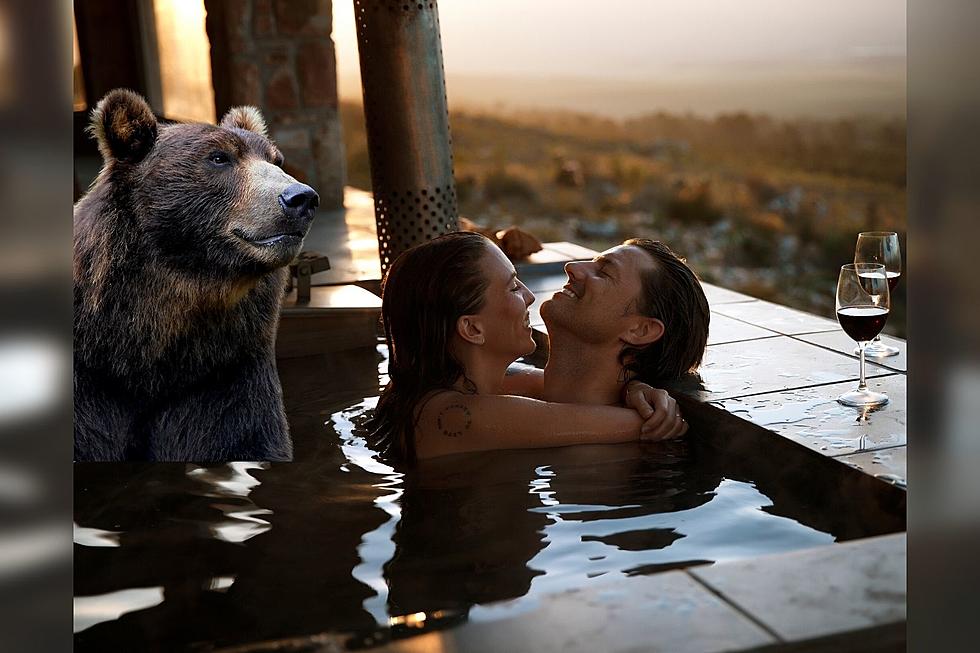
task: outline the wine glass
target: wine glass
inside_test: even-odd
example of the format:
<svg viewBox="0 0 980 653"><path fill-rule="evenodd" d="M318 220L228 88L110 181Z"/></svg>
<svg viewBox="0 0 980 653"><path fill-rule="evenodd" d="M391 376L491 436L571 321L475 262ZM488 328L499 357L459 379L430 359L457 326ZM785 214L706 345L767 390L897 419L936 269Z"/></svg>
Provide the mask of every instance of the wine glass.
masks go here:
<svg viewBox="0 0 980 653"><path fill-rule="evenodd" d="M865 349L868 342L881 331L887 319L890 306L890 297L885 265L878 263L855 263L841 266L836 297L836 309L838 321L847 335L858 342L860 358L860 380L858 388L840 395L837 400L844 405L860 407L871 407L885 405L888 401L887 395L869 390L866 381Z"/></svg>
<svg viewBox="0 0 980 653"><path fill-rule="evenodd" d="M871 231L859 233L855 249L854 263L876 263L884 265L890 293L894 291L900 279L902 267L900 247L897 232ZM893 356L899 354L899 349L889 346L882 342L879 334L865 349L866 355L877 357Z"/></svg>

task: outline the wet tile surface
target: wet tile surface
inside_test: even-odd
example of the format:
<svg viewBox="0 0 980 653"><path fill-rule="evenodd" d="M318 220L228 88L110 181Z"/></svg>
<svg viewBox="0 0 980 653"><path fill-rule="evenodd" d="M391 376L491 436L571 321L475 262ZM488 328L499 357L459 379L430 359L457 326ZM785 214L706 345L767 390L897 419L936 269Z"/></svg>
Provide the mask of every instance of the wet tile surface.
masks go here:
<svg viewBox="0 0 980 653"><path fill-rule="evenodd" d="M859 375L858 365L852 358L784 336L709 346L700 372L704 387L697 395L701 400L712 401L852 380L856 380ZM893 373L869 363L867 373L869 378Z"/></svg>
<svg viewBox="0 0 980 653"><path fill-rule="evenodd" d="M708 345L719 344L776 336L776 333L745 322L728 317L713 311L710 318Z"/></svg>
<svg viewBox="0 0 980 653"><path fill-rule="evenodd" d="M871 390L887 393L890 400L886 406L871 410L843 406L836 401L837 396L856 387L856 382L849 382L723 401L717 404L732 413L828 456L835 456L906 445L906 377L900 373L868 380Z"/></svg>
<svg viewBox="0 0 980 653"><path fill-rule="evenodd" d="M851 356L857 360L858 356L854 352L857 344L841 330L834 332L811 334L797 336L801 340L829 348ZM901 352L895 356L879 358L869 356L866 360L888 368L903 372L907 371L907 343L903 340L885 335L881 338L887 345L898 348Z"/></svg>
<svg viewBox="0 0 980 653"><path fill-rule="evenodd" d="M905 446L841 456L838 460L860 469L866 473L886 481L905 486L907 482L907 451Z"/></svg>
<svg viewBox="0 0 980 653"><path fill-rule="evenodd" d="M540 653L582 653L632 651L708 652L746 649L776 643L774 638L684 572L673 571L590 589L567 592L550 597L532 612L494 622L469 622L455 629L400 641L385 647L386 651L412 651L431 650L481 652L516 651L534 651Z"/></svg>
<svg viewBox="0 0 980 653"><path fill-rule="evenodd" d="M790 553L690 569L689 573L720 593L724 598L738 606L785 640L796 641L902 622L906 620L906 535L902 533Z"/></svg>
<svg viewBox="0 0 980 653"><path fill-rule="evenodd" d="M567 241L558 241L544 244L544 250L551 249L567 257L567 260L590 260L598 254L595 250Z"/></svg>
<svg viewBox="0 0 980 653"><path fill-rule="evenodd" d="M318 212L304 241L303 251L314 251L327 256L331 266L330 270L313 275L312 283L319 284L352 283L356 281L381 279L381 273L372 193L347 187L344 196L345 209Z"/></svg>
<svg viewBox="0 0 980 653"><path fill-rule="evenodd" d="M716 305L733 303L737 302L758 301L754 297L711 284L705 283L701 283L709 304L712 308Z"/></svg>
<svg viewBox="0 0 980 653"><path fill-rule="evenodd" d="M524 259L514 262L520 274L527 269L536 267L546 268L552 271L560 272L564 263L573 260L591 260L597 252L566 241L543 243L542 250L531 255Z"/></svg>
<svg viewBox="0 0 980 653"><path fill-rule="evenodd" d="M715 312L772 330L785 335L792 335L825 331L840 331L840 326L836 321L761 300L722 304L712 307Z"/></svg>

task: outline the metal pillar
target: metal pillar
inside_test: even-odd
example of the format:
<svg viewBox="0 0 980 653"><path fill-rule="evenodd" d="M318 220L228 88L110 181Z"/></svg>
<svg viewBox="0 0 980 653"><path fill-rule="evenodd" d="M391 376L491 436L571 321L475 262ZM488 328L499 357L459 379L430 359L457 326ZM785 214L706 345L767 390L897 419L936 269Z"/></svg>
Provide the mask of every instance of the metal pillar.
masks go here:
<svg viewBox="0 0 980 653"><path fill-rule="evenodd" d="M388 0L354 0L366 126L382 273L386 271L397 255L409 247L458 228L458 215L437 6L436 2L407 2Z"/></svg>

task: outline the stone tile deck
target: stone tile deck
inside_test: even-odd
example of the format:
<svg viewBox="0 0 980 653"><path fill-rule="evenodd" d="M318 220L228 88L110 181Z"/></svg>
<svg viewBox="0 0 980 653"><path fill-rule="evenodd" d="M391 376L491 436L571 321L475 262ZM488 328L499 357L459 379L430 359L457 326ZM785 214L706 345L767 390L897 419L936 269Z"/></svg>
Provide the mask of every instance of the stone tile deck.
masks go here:
<svg viewBox="0 0 980 653"><path fill-rule="evenodd" d="M612 584L605 587L557 594L530 613L491 622L470 622L448 631L435 632L391 643L383 651L465 651L469 653L496 653L502 651L534 651L538 653L584 653L630 651L697 653L751 649L775 643L779 640L684 571L672 571L642 578L639 582Z"/></svg>
<svg viewBox="0 0 980 653"><path fill-rule="evenodd" d="M865 412L844 406L835 401L837 396L853 387L853 381L722 401L718 404L730 412L769 429L783 436L828 456L838 457L863 451L867 452L906 445L906 392L904 375L893 374L868 380L873 390L886 392L890 399L889 405Z"/></svg>
<svg viewBox="0 0 980 653"><path fill-rule="evenodd" d="M345 209L318 212L304 241L304 251L315 251L328 256L331 265L330 270L313 275L312 283L316 285L337 284L350 284L362 281L380 280L381 274L372 193L347 187L344 196Z"/></svg>
<svg viewBox="0 0 980 653"><path fill-rule="evenodd" d="M841 329L837 331L800 335L800 340L836 351L852 357L857 360L858 356L854 353L856 345ZM867 360L877 365L901 372L907 372L907 347L905 341L883 334L882 339L885 344L899 349L900 353L896 356L877 358L868 356Z"/></svg>
<svg viewBox="0 0 980 653"><path fill-rule="evenodd" d="M849 651L882 645L881 636L887 634L902 641L906 611L906 567L890 561L906 559L907 538L903 533L805 550L690 569L691 575L729 601L738 606L783 642L796 642L830 638L849 633ZM864 631L865 637L853 636ZM863 638L865 646L858 645Z"/></svg>
<svg viewBox="0 0 980 653"><path fill-rule="evenodd" d="M565 653L602 651L609 652L658 651L711 653L718 651L777 651L904 650L906 610L906 534L900 533L834 545L660 573L620 583L558 593L527 613L488 622L467 622L454 628L394 641L372 651L411 653L418 651L465 651L474 653L519 650Z"/></svg>

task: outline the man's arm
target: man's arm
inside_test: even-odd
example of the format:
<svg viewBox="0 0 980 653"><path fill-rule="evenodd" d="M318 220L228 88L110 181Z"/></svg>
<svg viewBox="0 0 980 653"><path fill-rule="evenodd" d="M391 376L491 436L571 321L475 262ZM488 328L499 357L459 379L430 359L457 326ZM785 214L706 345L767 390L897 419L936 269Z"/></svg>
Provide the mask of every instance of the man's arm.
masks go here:
<svg viewBox="0 0 980 653"><path fill-rule="evenodd" d="M520 366L516 364L508 368L502 387L502 394L515 395L537 399L541 399L543 395L544 383L544 377L543 370L528 366Z"/></svg>
<svg viewBox="0 0 980 653"><path fill-rule="evenodd" d="M664 390L655 388L637 381L630 381L624 392L624 405L637 411L644 420L641 439L651 441L679 437L687 432L688 426L682 416L675 400ZM531 367L519 367L515 365L509 368L502 387L503 394L539 399L543 398L544 384L543 370Z"/></svg>

